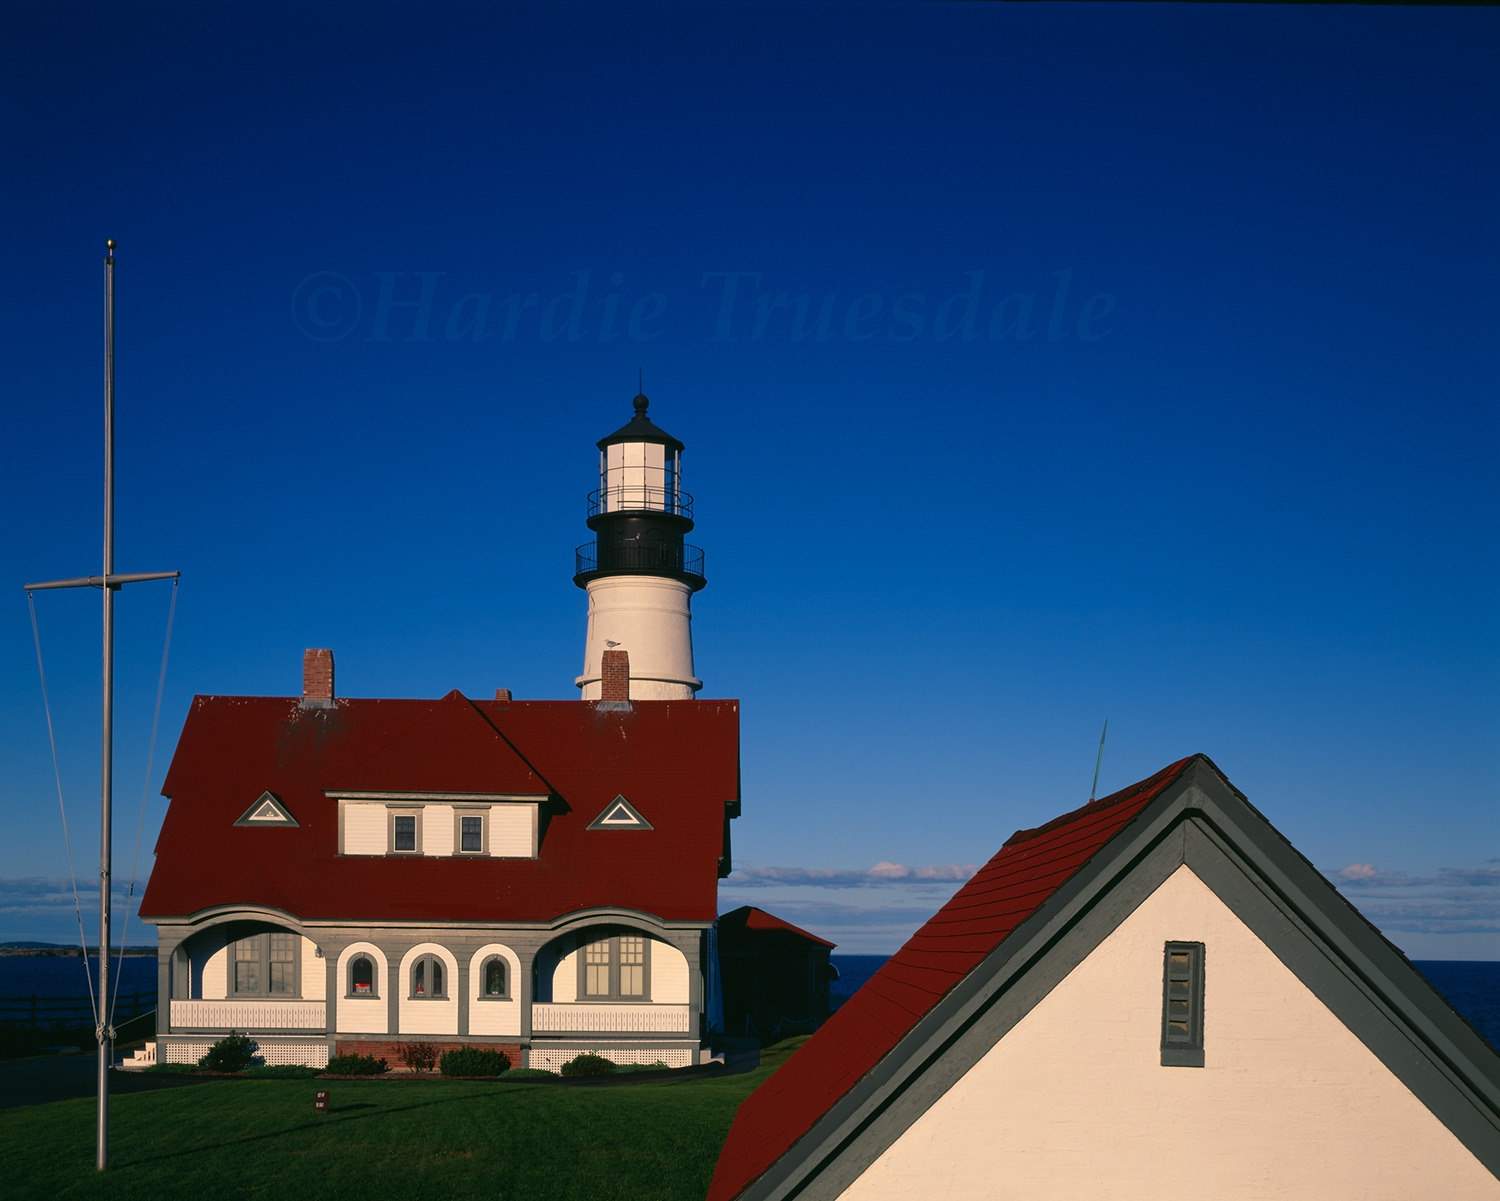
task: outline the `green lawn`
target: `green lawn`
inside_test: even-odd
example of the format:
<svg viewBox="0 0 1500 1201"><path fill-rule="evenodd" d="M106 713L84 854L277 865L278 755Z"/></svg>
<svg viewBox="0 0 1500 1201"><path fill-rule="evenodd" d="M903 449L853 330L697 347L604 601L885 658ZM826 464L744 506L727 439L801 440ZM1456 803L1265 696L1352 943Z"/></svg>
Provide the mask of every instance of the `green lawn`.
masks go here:
<svg viewBox="0 0 1500 1201"><path fill-rule="evenodd" d="M210 1201L236 1195L291 1199L523 1199L527 1201L627 1199L701 1201L737 1106L802 1039L775 1047L755 1072L719 1079L588 1088L459 1081L317 1081L235 1080L121 1096L112 1102L112 1169L104 1175L93 1171L93 1101L78 1100L0 1111L0 1176L7 1197ZM332 1111L326 1118L312 1111L313 1094L319 1087L331 1090Z"/></svg>

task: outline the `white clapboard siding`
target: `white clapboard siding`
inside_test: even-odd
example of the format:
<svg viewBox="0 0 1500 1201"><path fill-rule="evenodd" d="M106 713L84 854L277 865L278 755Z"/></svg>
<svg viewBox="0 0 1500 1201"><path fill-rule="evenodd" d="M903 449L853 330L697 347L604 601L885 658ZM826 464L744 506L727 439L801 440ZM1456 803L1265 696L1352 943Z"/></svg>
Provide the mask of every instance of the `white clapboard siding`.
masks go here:
<svg viewBox="0 0 1500 1201"><path fill-rule="evenodd" d="M344 802L343 807L343 853L347 855L385 855L387 851L387 807L380 803L362 803Z"/></svg>
<svg viewBox="0 0 1500 1201"><path fill-rule="evenodd" d="M553 974L552 998L555 1002L566 1003L576 1001L577 994L578 953L576 949L562 956Z"/></svg>
<svg viewBox="0 0 1500 1201"><path fill-rule="evenodd" d="M650 991L652 1002L662 1004L686 1004L690 1001L688 961L680 950L662 941L651 940Z"/></svg>
<svg viewBox="0 0 1500 1201"><path fill-rule="evenodd" d="M201 997L206 998L223 998L227 996L227 976L228 953L227 948L221 946L212 953L202 968L201 985Z"/></svg>
<svg viewBox="0 0 1500 1201"><path fill-rule="evenodd" d="M626 1004L537 1004L532 1006L532 1026L534 1031L554 1033L689 1033L691 1024L689 1006L683 1005Z"/></svg>
<svg viewBox="0 0 1500 1201"><path fill-rule="evenodd" d="M337 1033L387 1034L389 1025L389 1003L383 998L360 998L340 997L337 1002Z"/></svg>
<svg viewBox="0 0 1500 1201"><path fill-rule="evenodd" d="M421 843L424 856L451 856L454 852L454 811L452 805L440 804L428 804L423 807L421 819L422 838Z"/></svg>
<svg viewBox="0 0 1500 1201"><path fill-rule="evenodd" d="M171 1024L174 1029L193 1030L321 1030L326 1028L326 1002L297 1000L291 1001L257 1000L173 1000L171 1004Z"/></svg>
<svg viewBox="0 0 1500 1201"><path fill-rule="evenodd" d="M317 944L304 936L301 940L301 961L300 965L301 995L306 1000L326 1000L329 964L326 960L317 956Z"/></svg>
<svg viewBox="0 0 1500 1201"><path fill-rule="evenodd" d="M537 852L535 841L538 806L529 804L509 804L494 806L490 811L489 852L492 856L505 857L535 857Z"/></svg>

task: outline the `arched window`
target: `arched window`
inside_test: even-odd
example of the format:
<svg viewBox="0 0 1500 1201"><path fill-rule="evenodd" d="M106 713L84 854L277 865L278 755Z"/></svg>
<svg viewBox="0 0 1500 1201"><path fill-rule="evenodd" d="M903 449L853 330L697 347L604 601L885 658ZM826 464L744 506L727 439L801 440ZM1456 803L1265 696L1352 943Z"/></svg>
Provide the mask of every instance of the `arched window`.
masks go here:
<svg viewBox="0 0 1500 1201"><path fill-rule="evenodd" d="M434 955L422 955L413 963L411 970L411 999L446 999L445 966L442 959Z"/></svg>
<svg viewBox="0 0 1500 1201"><path fill-rule="evenodd" d="M348 995L352 997L378 997L377 978L374 961L368 955L360 954L352 959L349 966L349 984Z"/></svg>
<svg viewBox="0 0 1500 1201"><path fill-rule="evenodd" d="M479 976L479 1000L510 1000L508 963L503 956L491 956L484 961Z"/></svg>

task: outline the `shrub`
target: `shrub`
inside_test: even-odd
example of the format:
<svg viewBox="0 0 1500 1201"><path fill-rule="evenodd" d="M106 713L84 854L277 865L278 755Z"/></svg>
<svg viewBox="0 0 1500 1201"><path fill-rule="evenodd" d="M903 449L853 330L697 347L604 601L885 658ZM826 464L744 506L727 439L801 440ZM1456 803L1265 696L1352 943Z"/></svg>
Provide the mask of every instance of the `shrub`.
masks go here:
<svg viewBox="0 0 1500 1201"><path fill-rule="evenodd" d="M362 1056L355 1054L345 1054L331 1058L323 1070L325 1074L341 1076L367 1076L380 1074L389 1070L385 1059L376 1059L372 1056Z"/></svg>
<svg viewBox="0 0 1500 1201"><path fill-rule="evenodd" d="M288 1064L266 1065L262 1064L249 1066L245 1071L248 1076L277 1079L306 1079L319 1076L321 1069L298 1064Z"/></svg>
<svg viewBox="0 0 1500 1201"><path fill-rule="evenodd" d="M614 1074L616 1068L615 1062L591 1052L584 1052L561 1066L560 1074L564 1076L597 1076Z"/></svg>
<svg viewBox="0 0 1500 1201"><path fill-rule="evenodd" d="M254 1041L243 1035L232 1035L215 1042L197 1064L200 1069L221 1072L241 1072L250 1066L258 1047Z"/></svg>
<svg viewBox="0 0 1500 1201"><path fill-rule="evenodd" d="M510 1069L510 1060L504 1053L494 1050L465 1046L444 1053L440 1060L440 1070L443 1075L457 1077L489 1077L498 1076Z"/></svg>
<svg viewBox="0 0 1500 1201"><path fill-rule="evenodd" d="M432 1071L437 1061L436 1051L430 1043L411 1042L398 1045L398 1055L409 1070L427 1072Z"/></svg>

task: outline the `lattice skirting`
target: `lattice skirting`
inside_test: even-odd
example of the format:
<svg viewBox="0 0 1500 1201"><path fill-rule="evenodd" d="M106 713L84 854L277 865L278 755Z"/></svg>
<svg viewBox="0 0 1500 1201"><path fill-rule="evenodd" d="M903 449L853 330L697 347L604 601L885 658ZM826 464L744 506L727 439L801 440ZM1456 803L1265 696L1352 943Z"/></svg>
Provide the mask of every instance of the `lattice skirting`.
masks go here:
<svg viewBox="0 0 1500 1201"><path fill-rule="evenodd" d="M293 1064L321 1068L326 1067L328 1060L327 1043L277 1043L267 1040L256 1040L259 1047L256 1058L268 1065ZM206 1042L176 1042L159 1045L159 1061L169 1063L197 1063L209 1050L213 1043Z"/></svg>
<svg viewBox="0 0 1500 1201"><path fill-rule="evenodd" d="M692 1050L683 1048L638 1048L624 1049L603 1047L592 1049L593 1052L617 1064L629 1064L648 1065L660 1062L671 1068L690 1067L694 1058ZM560 1049L542 1048L532 1044L528 1060L530 1067L552 1071L559 1071L563 1065L585 1051L577 1047Z"/></svg>

